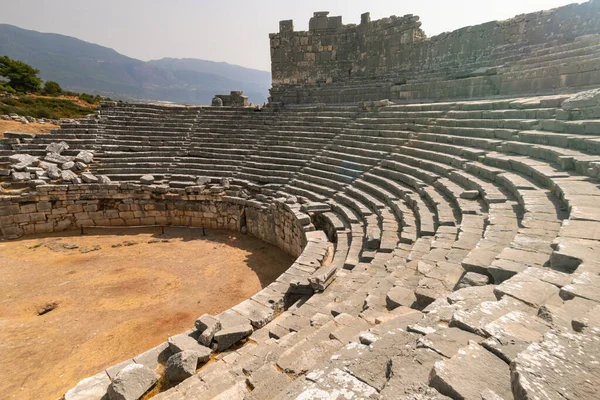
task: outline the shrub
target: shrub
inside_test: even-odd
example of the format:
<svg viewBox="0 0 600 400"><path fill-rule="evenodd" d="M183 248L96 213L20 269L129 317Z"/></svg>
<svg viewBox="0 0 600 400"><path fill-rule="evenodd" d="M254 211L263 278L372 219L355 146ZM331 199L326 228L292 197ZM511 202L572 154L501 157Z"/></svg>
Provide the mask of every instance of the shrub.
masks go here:
<svg viewBox="0 0 600 400"><path fill-rule="evenodd" d="M0 75L8 80L7 85L19 92L32 92L34 93L39 92L42 80L37 76L40 71L27 64L17 60L13 60L6 56L2 56L0 59Z"/></svg>
<svg viewBox="0 0 600 400"><path fill-rule="evenodd" d="M61 87L57 82L51 81L46 81L44 85L43 93L46 95L51 96L57 96L63 93L63 91Z"/></svg>

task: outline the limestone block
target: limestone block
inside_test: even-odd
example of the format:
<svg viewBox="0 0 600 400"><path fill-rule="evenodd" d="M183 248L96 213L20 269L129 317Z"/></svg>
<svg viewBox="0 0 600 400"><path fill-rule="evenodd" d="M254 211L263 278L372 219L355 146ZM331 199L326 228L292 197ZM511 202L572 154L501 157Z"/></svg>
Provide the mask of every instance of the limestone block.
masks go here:
<svg viewBox="0 0 600 400"><path fill-rule="evenodd" d="M474 342L461 349L449 360L436 362L430 376L430 385L443 394L452 398L469 399L481 399L483 394L488 390L505 399L510 399L512 396L509 367L505 362Z"/></svg>
<svg viewBox="0 0 600 400"><path fill-rule="evenodd" d="M138 364L131 364L119 372L110 385L108 389L108 395L110 400L137 400L145 393L152 388L159 378L159 375L150 370L148 367Z"/></svg>
<svg viewBox="0 0 600 400"><path fill-rule="evenodd" d="M198 340L198 342L205 346L209 347L216 332L217 332L221 329L221 325L220 321L216 318L207 314L203 314L195 323L196 328L200 334Z"/></svg>
<svg viewBox="0 0 600 400"><path fill-rule="evenodd" d="M105 399L109 386L111 383L110 379L104 371L91 377L82 380L73 388L66 392L64 396L64 400L100 400Z"/></svg>
<svg viewBox="0 0 600 400"><path fill-rule="evenodd" d="M198 354L193 351L183 351L170 356L165 367L165 373L169 382L174 383L180 382L192 376L196 371L198 363Z"/></svg>
<svg viewBox="0 0 600 400"><path fill-rule="evenodd" d="M229 348L239 341L249 336L253 331L252 326L248 323L246 324L240 325L219 331L215 334L214 339L217 344L217 351L223 351Z"/></svg>

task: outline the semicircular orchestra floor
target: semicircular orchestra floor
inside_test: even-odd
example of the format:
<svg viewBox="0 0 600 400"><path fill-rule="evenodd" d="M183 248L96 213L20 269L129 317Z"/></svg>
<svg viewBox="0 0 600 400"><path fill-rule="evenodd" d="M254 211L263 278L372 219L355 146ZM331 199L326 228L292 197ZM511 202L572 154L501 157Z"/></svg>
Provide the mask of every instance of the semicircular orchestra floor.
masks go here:
<svg viewBox="0 0 600 400"><path fill-rule="evenodd" d="M83 237L77 232L23 238L17 241L0 242L0 350L4 364L0 372L0 391L6 399L56 399L82 379L123 360L134 356L165 341L168 336L188 330L196 318L205 313L216 314L248 298L274 280L292 264L293 258L278 249L251 236L227 231L210 230L205 237L199 229L167 228L164 235L158 228L135 229L89 230Z"/></svg>

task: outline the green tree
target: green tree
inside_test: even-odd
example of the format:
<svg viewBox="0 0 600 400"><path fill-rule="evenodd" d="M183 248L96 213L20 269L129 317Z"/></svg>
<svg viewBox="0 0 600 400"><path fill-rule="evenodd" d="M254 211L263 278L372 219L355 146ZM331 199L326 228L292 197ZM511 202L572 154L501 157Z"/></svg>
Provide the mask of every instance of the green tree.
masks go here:
<svg viewBox="0 0 600 400"><path fill-rule="evenodd" d="M8 80L7 85L20 92L39 92L42 80L37 76L40 71L27 64L20 61L10 59L6 56L2 56L0 59L0 75Z"/></svg>
<svg viewBox="0 0 600 400"><path fill-rule="evenodd" d="M57 96L63 93L63 91L61 87L57 82L51 81L46 81L44 85L43 93L46 95L51 96Z"/></svg>

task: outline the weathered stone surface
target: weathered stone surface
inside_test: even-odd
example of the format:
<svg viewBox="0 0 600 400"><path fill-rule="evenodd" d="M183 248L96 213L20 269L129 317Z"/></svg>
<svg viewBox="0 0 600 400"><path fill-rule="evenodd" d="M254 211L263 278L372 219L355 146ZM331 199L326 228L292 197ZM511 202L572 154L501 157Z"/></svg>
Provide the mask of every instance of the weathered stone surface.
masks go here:
<svg viewBox="0 0 600 400"><path fill-rule="evenodd" d="M55 142L51 143L46 147L45 151L48 153L52 153L60 155L63 151L67 150L70 148L68 144L66 142L62 141L60 142Z"/></svg>
<svg viewBox="0 0 600 400"><path fill-rule="evenodd" d="M353 376L339 369L334 369L328 372L318 370L307 374L307 380L314 382L316 384L310 387L299 395L296 399L337 399L347 393L353 397L350 398L371 399L377 399L377 391L372 387L362 382Z"/></svg>
<svg viewBox="0 0 600 400"><path fill-rule="evenodd" d="M111 383L110 379L104 371L91 377L82 380L73 388L68 391L64 396L64 400L98 400L105 399L107 394L108 388Z"/></svg>
<svg viewBox="0 0 600 400"><path fill-rule="evenodd" d="M221 330L217 332L214 336L214 340L217 344L217 351L223 351L229 348L239 341L249 336L253 331L253 327L249 324L244 324Z"/></svg>
<svg viewBox="0 0 600 400"><path fill-rule="evenodd" d="M428 334L417 340L417 346L430 349L443 356L449 358L453 357L461 347L468 346L470 341L479 342L482 338L470 332L455 328L440 328L433 333Z"/></svg>
<svg viewBox="0 0 600 400"><path fill-rule="evenodd" d="M510 364L513 392L516 399L569 399L588 400L597 399L600 388L600 363L598 363L598 354L600 354L600 339L597 332L593 334L578 334L552 331L547 333L541 343L533 343Z"/></svg>
<svg viewBox="0 0 600 400"><path fill-rule="evenodd" d="M568 298L579 297L590 300L595 301L600 303L600 276L587 271L574 278L570 284L562 287L560 291L561 297L568 299Z"/></svg>
<svg viewBox="0 0 600 400"><path fill-rule="evenodd" d="M104 184L110 183L111 181L109 177L104 175L99 175L98 177L99 183Z"/></svg>
<svg viewBox="0 0 600 400"><path fill-rule="evenodd" d="M17 171L21 171L28 167L37 166L40 162L38 158L27 154L16 154L8 157L9 161L13 164L12 168Z"/></svg>
<svg viewBox="0 0 600 400"><path fill-rule="evenodd" d="M73 161L69 161L61 165L61 169L64 170L74 170L75 168L75 163Z"/></svg>
<svg viewBox="0 0 600 400"><path fill-rule="evenodd" d="M80 176L83 181L87 183L98 183L99 181L99 179L91 173L87 172L83 173Z"/></svg>
<svg viewBox="0 0 600 400"><path fill-rule="evenodd" d="M562 109L569 111L579 109L600 106L600 89L594 89L587 91L581 92L574 95L569 98L562 103Z"/></svg>
<svg viewBox="0 0 600 400"><path fill-rule="evenodd" d="M449 360L436 362L430 377L430 385L443 394L455 399L463 399L470 400L481 399L484 392L489 390L506 400L512 398L509 367L506 363L476 343L472 342L468 346L461 349Z"/></svg>
<svg viewBox="0 0 600 400"><path fill-rule="evenodd" d="M523 311L535 314L537 310L535 310L526 304L508 296L504 296L500 301L487 301L483 302L471 310L463 310L459 309L454 312L449 326L455 326L482 336L486 336L484 329L485 326L504 315L514 311Z"/></svg>
<svg viewBox="0 0 600 400"><path fill-rule="evenodd" d="M495 290L496 295L500 297L506 295L510 296L523 302L533 307L538 307L542 305L551 297L559 293L559 289L555 286L541 281L529 275L523 274L518 274L496 287Z"/></svg>
<svg viewBox="0 0 600 400"><path fill-rule="evenodd" d="M78 153L75 158L75 161L78 161L86 164L90 164L93 160L94 156L92 152L84 150Z"/></svg>
<svg viewBox="0 0 600 400"><path fill-rule="evenodd" d="M387 294L386 299L386 305L389 310L392 310L400 306L410 307L416 303L417 299L415 295L414 290L400 286L396 286L390 290Z"/></svg>
<svg viewBox="0 0 600 400"><path fill-rule="evenodd" d="M486 275L473 272L467 272L463 277L459 283L457 288L463 288L475 286L484 286L489 284L489 277Z"/></svg>
<svg viewBox="0 0 600 400"><path fill-rule="evenodd" d="M483 342L482 345L502 359L509 363L522 351L525 350L530 343L541 341L545 333L549 331L551 327L550 324L538 317L519 311L515 311L505 315L485 326L484 331L490 338Z"/></svg>
<svg viewBox="0 0 600 400"><path fill-rule="evenodd" d="M14 181L30 181L31 179L31 173L27 172L12 172L11 176Z"/></svg>
<svg viewBox="0 0 600 400"><path fill-rule="evenodd" d="M67 156L63 156L57 153L48 153L44 158L45 161L52 163L59 164L61 165L66 163L72 161L72 157Z"/></svg>
<svg viewBox="0 0 600 400"><path fill-rule="evenodd" d="M169 382L175 383L183 381L193 375L196 371L198 363L198 354L194 351L183 351L173 355L169 358L165 367L165 373Z"/></svg>
<svg viewBox="0 0 600 400"><path fill-rule="evenodd" d="M263 327L273 319L274 315L274 310L250 299L249 299L233 307L232 310L233 310L246 317L251 323L254 328L259 329Z"/></svg>
<svg viewBox="0 0 600 400"><path fill-rule="evenodd" d="M60 172L62 173L61 174L60 178L62 181L76 183L78 180L78 176L73 172L69 170L64 170Z"/></svg>
<svg viewBox="0 0 600 400"><path fill-rule="evenodd" d="M197 353L202 363L203 362L207 361L210 356L212 352L210 348L202 345L196 340L190 336L186 334L181 334L175 336L169 337L168 340L169 347L173 353L176 353L184 351L193 351Z"/></svg>
<svg viewBox="0 0 600 400"><path fill-rule="evenodd" d="M198 177L197 178L196 183L198 186L202 186L207 184L211 182L211 180L209 177L205 177L202 176Z"/></svg>
<svg viewBox="0 0 600 400"><path fill-rule="evenodd" d="M159 375L155 373L145 366L138 364L131 364L121 370L113 380L108 389L108 395L110 400L137 400L145 393L152 388L159 378Z"/></svg>
<svg viewBox="0 0 600 400"><path fill-rule="evenodd" d="M140 178L140 182L143 184L153 184L155 180L154 176L147 174L149 175L144 175L141 177Z"/></svg>
<svg viewBox="0 0 600 400"><path fill-rule="evenodd" d="M198 340L199 343L203 345L209 347L215 334L217 332L221 329L221 325L220 321L216 318L207 314L205 314L196 320L195 324L196 328L200 334Z"/></svg>

